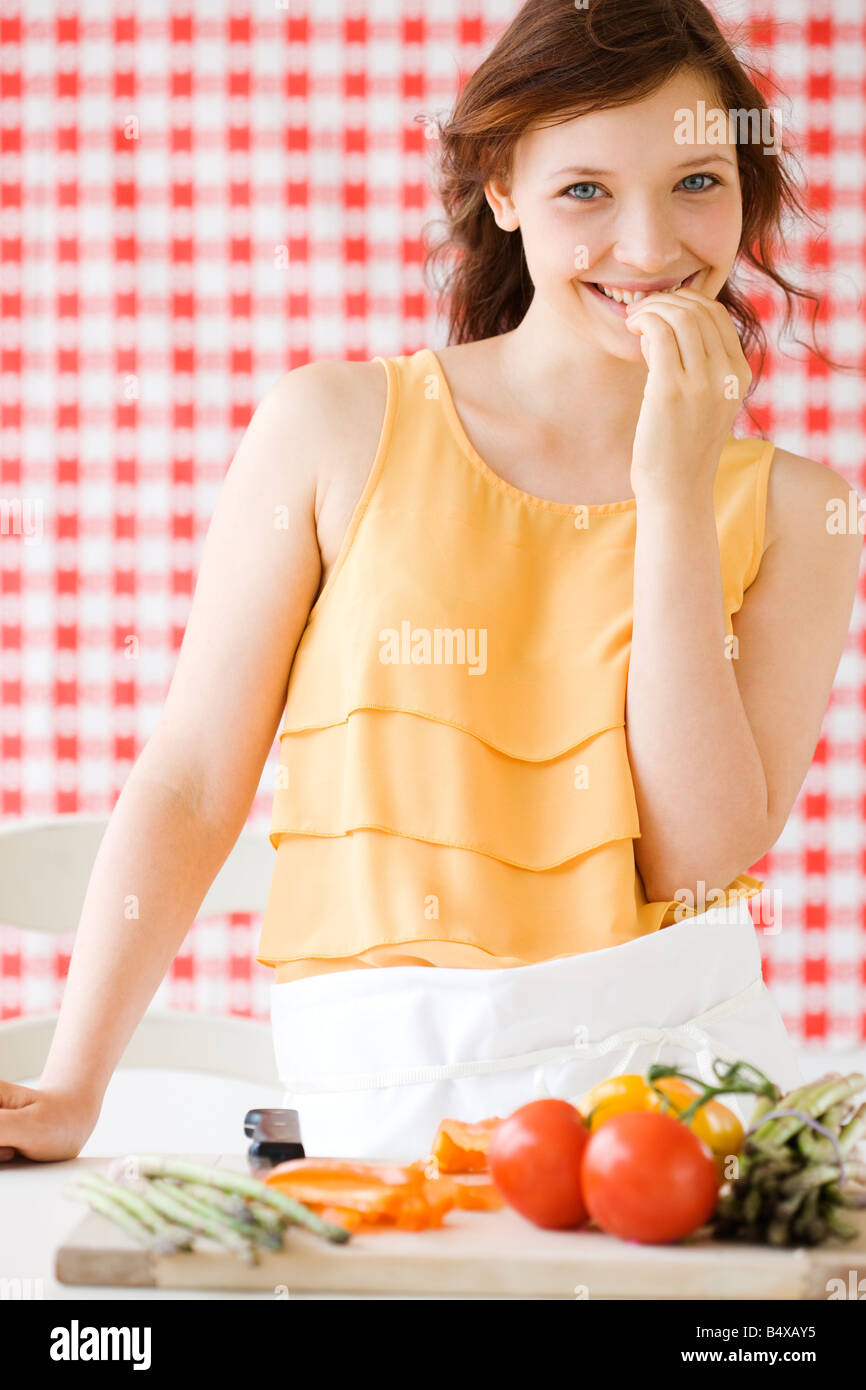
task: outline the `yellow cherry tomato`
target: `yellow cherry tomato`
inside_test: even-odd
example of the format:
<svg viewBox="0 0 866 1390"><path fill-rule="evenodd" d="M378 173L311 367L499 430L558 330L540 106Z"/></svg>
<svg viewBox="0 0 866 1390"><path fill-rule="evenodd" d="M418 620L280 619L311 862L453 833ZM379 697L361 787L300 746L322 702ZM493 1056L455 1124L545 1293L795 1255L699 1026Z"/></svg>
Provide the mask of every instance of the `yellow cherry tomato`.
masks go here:
<svg viewBox="0 0 866 1390"><path fill-rule="evenodd" d="M594 1132L604 1121L621 1112L650 1108L649 1088L643 1078L636 1074L625 1074L609 1078L600 1083L587 1093L578 1104L578 1109L589 1121L590 1130Z"/></svg>
<svg viewBox="0 0 866 1390"><path fill-rule="evenodd" d="M655 1083L657 1090L638 1074L626 1074L609 1078L586 1093L577 1104L592 1133L614 1115L631 1110L666 1110L658 1090L662 1091L671 1105L673 1114L682 1113L695 1100L699 1092L687 1082L677 1077L662 1078ZM700 1107L689 1123L689 1128L704 1142L714 1155L718 1173L722 1176L726 1157L739 1152L743 1139L743 1128L737 1116L714 1098Z"/></svg>

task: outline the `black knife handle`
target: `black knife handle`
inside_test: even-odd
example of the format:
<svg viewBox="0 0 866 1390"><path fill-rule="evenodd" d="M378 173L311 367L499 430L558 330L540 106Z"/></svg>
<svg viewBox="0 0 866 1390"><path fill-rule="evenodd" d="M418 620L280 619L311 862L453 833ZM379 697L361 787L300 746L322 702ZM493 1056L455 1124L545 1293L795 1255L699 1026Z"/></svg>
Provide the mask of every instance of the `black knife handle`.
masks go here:
<svg viewBox="0 0 866 1390"><path fill-rule="evenodd" d="M252 1167L268 1167L279 1163L306 1156L300 1134L299 1113L294 1109L267 1108L249 1110L244 1119L244 1134L253 1141L249 1147L248 1155Z"/></svg>

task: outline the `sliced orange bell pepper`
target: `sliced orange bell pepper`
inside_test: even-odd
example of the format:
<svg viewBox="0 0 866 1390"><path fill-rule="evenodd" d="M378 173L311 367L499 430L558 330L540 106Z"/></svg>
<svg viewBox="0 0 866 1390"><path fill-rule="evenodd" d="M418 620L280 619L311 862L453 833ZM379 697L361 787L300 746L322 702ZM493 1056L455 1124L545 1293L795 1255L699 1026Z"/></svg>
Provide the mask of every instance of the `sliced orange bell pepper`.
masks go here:
<svg viewBox="0 0 866 1390"><path fill-rule="evenodd" d="M476 1122L467 1122L446 1118L441 1121L435 1135L431 1152L431 1159L435 1159L440 1172L448 1174L487 1171L487 1150L492 1133L501 1120L495 1116Z"/></svg>
<svg viewBox="0 0 866 1390"><path fill-rule="evenodd" d="M441 1224L442 1213L434 1209L420 1192L404 1199L395 1217L394 1224L398 1229L409 1230L422 1230Z"/></svg>
<svg viewBox="0 0 866 1390"><path fill-rule="evenodd" d="M460 1209L488 1211L498 1211L504 1206L504 1200L500 1192L492 1181L477 1181L455 1177L452 1180L458 1188L458 1196L457 1205Z"/></svg>
<svg viewBox="0 0 866 1390"><path fill-rule="evenodd" d="M317 1206L317 1213L322 1219L331 1223L341 1225L350 1231L354 1231L366 1225L361 1214L350 1209L328 1206Z"/></svg>
<svg viewBox="0 0 866 1390"><path fill-rule="evenodd" d="M427 1177L421 1160L407 1165L367 1163L338 1159L293 1159L276 1166L263 1180L291 1197L320 1212L326 1208L346 1213L354 1213L361 1219L362 1227L355 1225L352 1230L380 1224L411 1230L440 1225L446 1212L458 1204L458 1192L449 1179ZM339 1217L338 1224L345 1224L346 1217Z"/></svg>
<svg viewBox="0 0 866 1390"><path fill-rule="evenodd" d="M398 1186L415 1180L416 1165L337 1158L310 1158L289 1160L277 1165L269 1171L265 1181L284 1176L290 1177L293 1181L301 1176L317 1181L341 1180L352 1175L363 1181L381 1182L391 1186Z"/></svg>
<svg viewBox="0 0 866 1390"><path fill-rule="evenodd" d="M426 1202L428 1209L428 1225L432 1227L441 1226L448 1212L458 1206L459 1191L448 1179L433 1179L425 1178L421 1194Z"/></svg>

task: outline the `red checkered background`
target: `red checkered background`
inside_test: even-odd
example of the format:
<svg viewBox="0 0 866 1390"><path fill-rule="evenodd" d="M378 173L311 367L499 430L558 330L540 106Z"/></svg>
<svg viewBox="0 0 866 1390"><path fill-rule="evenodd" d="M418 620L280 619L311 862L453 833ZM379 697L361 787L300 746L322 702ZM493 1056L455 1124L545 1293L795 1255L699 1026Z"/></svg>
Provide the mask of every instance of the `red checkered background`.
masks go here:
<svg viewBox="0 0 866 1390"><path fill-rule="evenodd" d="M441 113L519 7L513 0L268 3L28 3L26 9L2 0L0 86L2 297L1 499L28 504L42 516L42 538L0 534L2 619L2 817L109 811L160 712L187 619L204 535L226 467L259 398L282 371L319 357L366 358L444 344L446 333L422 280L422 226L440 212L429 186L430 143L417 114ZM794 1036L851 1048L866 1037L864 614L860 596L811 770L778 845L751 870L767 881L762 898L752 900L768 980ZM756 21L744 55L780 85L768 98L799 136L808 199L828 230L792 229L790 273L827 292L820 339L832 358L863 363L863 265L866 242L866 26L862 0L728 0L715 10L722 19ZM863 377L828 371L791 342L777 346L781 307L761 286L756 290L772 350L752 409L778 444L830 464L865 493ZM271 973L254 961L258 917L196 922L155 1001L164 1005L265 1017ZM72 939L47 942L0 926L0 1015L7 1017L59 1007ZM275 741L249 824L266 833L278 753ZM140 639L140 658L130 664L124 642L131 631Z"/></svg>

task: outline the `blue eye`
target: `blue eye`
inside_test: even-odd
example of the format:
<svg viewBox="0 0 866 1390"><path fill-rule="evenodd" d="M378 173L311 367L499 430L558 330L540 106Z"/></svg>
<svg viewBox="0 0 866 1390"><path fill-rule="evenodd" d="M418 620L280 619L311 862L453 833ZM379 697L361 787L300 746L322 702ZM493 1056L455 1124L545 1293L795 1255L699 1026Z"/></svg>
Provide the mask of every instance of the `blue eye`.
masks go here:
<svg viewBox="0 0 866 1390"><path fill-rule="evenodd" d="M685 191L698 193L704 191L708 188L722 183L716 176L704 173L686 175L680 183L685 184L690 179L710 180L710 182L697 187L686 188ZM564 197L571 194L572 189L597 189L601 186L592 182L580 182L568 186L559 196ZM592 197L585 197L579 194L568 199L572 201L597 201Z"/></svg>
<svg viewBox="0 0 866 1390"><path fill-rule="evenodd" d="M697 192L704 191L706 187L721 183L720 180L711 175L703 173L687 175L682 181L684 183L689 179L711 179L710 185L704 185L700 188L686 190Z"/></svg>
<svg viewBox="0 0 866 1390"><path fill-rule="evenodd" d="M563 195L569 193L573 188L582 189L587 189L598 188L599 185L589 182L583 182L570 185L567 189L563 190ZM572 201L591 201L594 199L577 197Z"/></svg>

